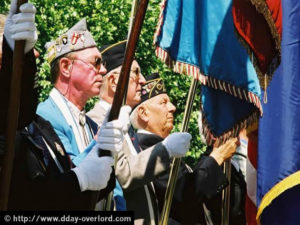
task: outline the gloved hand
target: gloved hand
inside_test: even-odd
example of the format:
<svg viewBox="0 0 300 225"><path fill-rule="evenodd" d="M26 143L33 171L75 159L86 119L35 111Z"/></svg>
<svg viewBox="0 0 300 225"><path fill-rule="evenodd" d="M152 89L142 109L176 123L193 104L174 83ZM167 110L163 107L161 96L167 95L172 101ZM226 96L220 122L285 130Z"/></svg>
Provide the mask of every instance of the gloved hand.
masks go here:
<svg viewBox="0 0 300 225"><path fill-rule="evenodd" d="M107 122L110 111L109 109L108 111L101 127L97 137L96 140L100 148L106 150L110 150L113 154L113 155L120 151L121 150L123 145L124 135L128 130L130 126L130 117L129 115L131 111L131 107L129 106L123 106L120 111L118 120L110 121L112 122Z"/></svg>
<svg viewBox="0 0 300 225"><path fill-rule="evenodd" d="M98 155L99 150L98 146L95 146L82 162L75 168L72 169L75 173L78 179L81 191L92 190L94 191L98 191L105 188L110 178L110 175L112 171L112 167L114 163L114 161L112 157L99 157Z"/></svg>
<svg viewBox="0 0 300 225"><path fill-rule="evenodd" d="M188 150L190 146L190 142L192 137L189 133L183 132L175 132L165 138L162 143L165 147L168 152L170 157L181 157L185 156L185 155Z"/></svg>
<svg viewBox="0 0 300 225"><path fill-rule="evenodd" d="M123 125L123 132L126 133L127 133L130 126L131 125L130 118L131 107L127 105L121 107L118 120L120 120L120 121Z"/></svg>
<svg viewBox="0 0 300 225"><path fill-rule="evenodd" d="M5 24L4 31L4 35L11 49L14 50L15 42L17 40L26 40L25 45L24 52L26 53L30 51L34 46L37 40L37 34L35 22L35 17L36 9L33 4L27 3L20 5L20 13L16 14L17 10L17 0L12 0L11 4L11 8Z"/></svg>
<svg viewBox="0 0 300 225"><path fill-rule="evenodd" d="M111 151L113 155L120 151L122 149L124 137L123 132L123 124L119 121L121 120L113 120L113 121L102 124L99 132L98 133L96 140L98 144L97 145L102 149Z"/></svg>

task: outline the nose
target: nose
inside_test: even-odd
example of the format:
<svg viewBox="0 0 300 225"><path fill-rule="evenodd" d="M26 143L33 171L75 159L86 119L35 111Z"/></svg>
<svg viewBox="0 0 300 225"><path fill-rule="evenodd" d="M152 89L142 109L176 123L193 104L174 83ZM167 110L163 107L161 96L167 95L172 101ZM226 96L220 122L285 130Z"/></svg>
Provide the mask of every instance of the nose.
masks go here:
<svg viewBox="0 0 300 225"><path fill-rule="evenodd" d="M170 112L174 113L176 111L176 107L170 102L168 102L168 108Z"/></svg>
<svg viewBox="0 0 300 225"><path fill-rule="evenodd" d="M142 73L140 73L139 80L139 84L144 85L146 82L146 80Z"/></svg>
<svg viewBox="0 0 300 225"><path fill-rule="evenodd" d="M99 74L104 75L107 73L107 69L106 68L102 63L98 72Z"/></svg>

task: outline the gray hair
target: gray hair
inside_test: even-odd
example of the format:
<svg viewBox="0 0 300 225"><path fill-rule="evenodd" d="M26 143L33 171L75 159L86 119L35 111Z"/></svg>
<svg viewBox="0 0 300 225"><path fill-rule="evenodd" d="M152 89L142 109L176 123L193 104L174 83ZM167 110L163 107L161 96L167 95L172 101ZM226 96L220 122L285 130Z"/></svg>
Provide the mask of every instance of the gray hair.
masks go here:
<svg viewBox="0 0 300 225"><path fill-rule="evenodd" d="M143 128L139 122L138 117L138 109L143 105L145 104L143 103L142 103L136 107L132 112L130 115L130 121L132 125L135 129L143 129L144 127Z"/></svg>

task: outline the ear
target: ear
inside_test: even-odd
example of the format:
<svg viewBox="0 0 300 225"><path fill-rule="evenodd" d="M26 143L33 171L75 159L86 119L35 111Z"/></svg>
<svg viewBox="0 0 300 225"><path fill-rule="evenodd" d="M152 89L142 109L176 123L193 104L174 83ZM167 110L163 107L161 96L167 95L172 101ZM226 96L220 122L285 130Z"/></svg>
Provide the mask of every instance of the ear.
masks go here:
<svg viewBox="0 0 300 225"><path fill-rule="evenodd" d="M138 108L138 113L137 111L139 119L143 121L144 123L148 123L149 119L149 115L147 107L146 107L142 105Z"/></svg>
<svg viewBox="0 0 300 225"><path fill-rule="evenodd" d="M109 87L115 94L116 90L116 89L118 81L118 76L114 74L107 75L110 76L106 79L108 79Z"/></svg>
<svg viewBox="0 0 300 225"><path fill-rule="evenodd" d="M72 61L69 59L64 57L62 58L61 58L59 62L60 74L62 74L64 77L69 78L71 75L72 65Z"/></svg>

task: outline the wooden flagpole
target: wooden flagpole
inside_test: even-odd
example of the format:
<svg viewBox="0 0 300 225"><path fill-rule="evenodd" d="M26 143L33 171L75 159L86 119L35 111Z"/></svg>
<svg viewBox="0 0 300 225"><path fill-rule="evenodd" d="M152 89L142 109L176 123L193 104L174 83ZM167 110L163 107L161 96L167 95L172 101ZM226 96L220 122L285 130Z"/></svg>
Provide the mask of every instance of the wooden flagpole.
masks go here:
<svg viewBox="0 0 300 225"><path fill-rule="evenodd" d="M149 0L140 0L138 5L138 9L134 18L132 27L125 52L125 55L120 74L111 110L109 115L108 122L113 120L118 119L119 114L125 94L125 89L127 91L130 74L131 67L135 52L137 43L145 16ZM110 211L110 202L111 204L113 194L111 192L107 199L106 209ZM104 150L100 150L100 156L109 156L111 155L110 151Z"/></svg>
<svg viewBox="0 0 300 225"><path fill-rule="evenodd" d="M3 160L3 165L1 173L0 182L0 210L7 210L9 195L12 171L13 167L14 153L14 142L17 129L19 113L20 99L20 94L22 75L23 71L24 53L25 41L16 41L13 56L13 64L12 77L10 87L10 95L8 109L8 116L6 124L5 147L5 152ZM19 9L19 6L27 2L27 0L18 0L17 8Z"/></svg>

